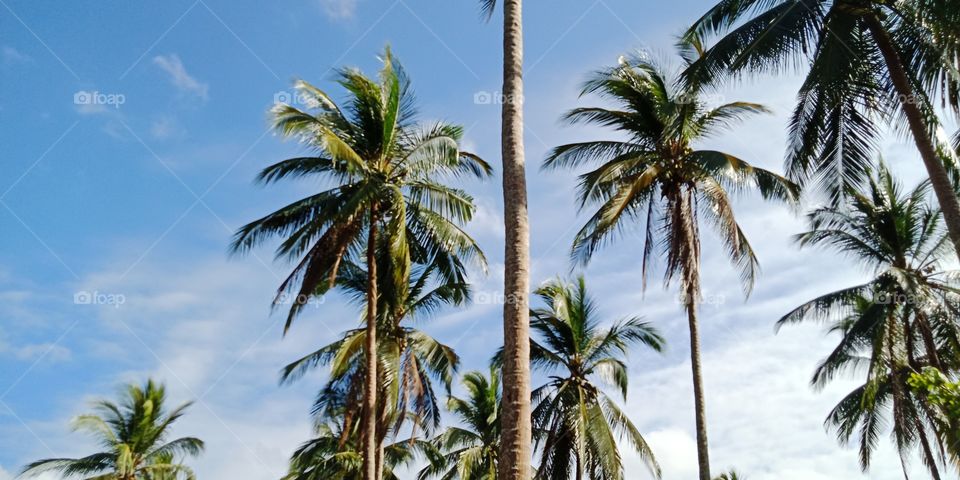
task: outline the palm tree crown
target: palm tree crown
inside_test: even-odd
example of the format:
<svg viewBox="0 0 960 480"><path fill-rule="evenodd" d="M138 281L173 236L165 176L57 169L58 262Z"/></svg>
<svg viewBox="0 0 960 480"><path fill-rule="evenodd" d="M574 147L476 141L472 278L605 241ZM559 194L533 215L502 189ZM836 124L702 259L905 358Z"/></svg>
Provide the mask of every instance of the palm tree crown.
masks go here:
<svg viewBox="0 0 960 480"><path fill-rule="evenodd" d="M829 321L830 330L841 335L840 343L817 368L812 382L819 389L845 371L866 371L866 381L843 399L828 416L827 424L836 428L839 439L845 442L855 435L859 436L861 467L867 469L882 430L887 409L891 410L893 437L902 457L918 445L933 478L939 478L937 454L930 442L936 424L925 399L907 387L910 374L930 365L951 372L958 371L960 331L954 319L960 311L960 294L954 272L944 270L943 258L952 250L949 239L944 233L939 212L927 203L929 186L925 183L905 192L882 163L863 191L848 190L846 206L819 208L808 215L812 229L798 236L799 244L826 246L852 257L873 271L875 276L865 283L820 296L798 307L779 320L778 326L804 321Z"/></svg>
<svg viewBox="0 0 960 480"><path fill-rule="evenodd" d="M457 418L462 426L449 426L444 432L432 440L433 453L427 457L431 463L420 472L418 479L439 478L443 480L497 480L498 454L500 447L501 418L500 413L501 392L499 371L493 367L487 376L477 371L469 372L463 376L462 383L467 391L467 398L463 399L451 396L447 403L447 407Z"/></svg>
<svg viewBox="0 0 960 480"><path fill-rule="evenodd" d="M150 380L143 386L131 385L126 388L124 401L118 404L103 399L94 403L97 413L78 416L73 422L73 429L87 432L95 437L105 450L80 458L59 458L39 460L25 467L22 474L26 476L35 476L47 472L58 472L66 477L77 477L86 479L111 480L195 479L194 474L189 467L176 462L174 458L200 455L204 448L204 443L197 438L185 437L169 440L171 426L184 414L190 403L184 404L167 412L165 403L166 399L165 387Z"/></svg>
<svg viewBox="0 0 960 480"><path fill-rule="evenodd" d="M725 74L768 71L780 72L794 66L809 66L791 122L791 137L787 157L787 174L800 183L812 182L825 190L836 205L844 202L840 197L848 187L856 188L866 180L882 136L881 122L892 122L912 135L938 198L956 250L960 256L960 207L949 178L947 167L955 168L954 161L945 166L941 152L949 148L938 133L941 124L934 109L938 97L956 113L960 107L960 76L956 75L960 59L960 9L953 0L722 0L695 22L685 35L686 41L698 41L710 35L724 34L685 74L687 81L696 85L711 82Z"/></svg>
<svg viewBox="0 0 960 480"><path fill-rule="evenodd" d="M652 326L635 317L618 322L607 329L601 329L596 314L596 306L588 295L584 278L580 276L573 285L559 280L551 282L538 289L536 293L547 307L531 311L531 327L537 338L531 341L531 361L534 367L550 375L550 381L533 391L533 426L536 443L543 449L537 478L550 479L587 478L594 480L615 480L625 478L617 438L626 439L626 444L638 453L655 477L660 478L660 469L649 446L626 415L596 382L599 381L613 385L625 400L627 394L628 376L625 358L631 347L640 344L660 352L664 341Z"/></svg>

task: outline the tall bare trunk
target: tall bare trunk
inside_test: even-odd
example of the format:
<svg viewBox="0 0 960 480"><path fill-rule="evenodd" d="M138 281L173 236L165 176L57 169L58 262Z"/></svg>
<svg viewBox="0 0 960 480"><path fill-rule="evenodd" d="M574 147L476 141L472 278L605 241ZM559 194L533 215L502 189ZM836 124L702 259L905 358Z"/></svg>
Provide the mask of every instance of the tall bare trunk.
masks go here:
<svg viewBox="0 0 960 480"><path fill-rule="evenodd" d="M932 140L929 126L925 121L918 105L918 100L901 58L889 34L876 16L867 14L866 23L879 48L889 71L892 82L897 92L903 112L907 119L910 130L927 171L933 189L940 205L950 238L954 246L956 254L960 259L960 205L953 184Z"/></svg>
<svg viewBox="0 0 960 480"><path fill-rule="evenodd" d="M694 395L697 445L698 454L699 480L711 480L707 434L705 396L703 387L699 328L697 316L697 308L698 296L694 293L688 293L686 297L687 301L686 309L688 318Z"/></svg>
<svg viewBox="0 0 960 480"><path fill-rule="evenodd" d="M368 234L367 257L368 280L367 289L367 308L365 350L366 374L364 387L362 429L363 475L364 480L381 480L377 475L378 436L377 431L377 408L376 410L378 384L377 367L377 299L378 295L377 280L376 248L377 230L377 210L375 206L370 211L370 225Z"/></svg>
<svg viewBox="0 0 960 480"><path fill-rule="evenodd" d="M529 337L529 234L523 141L522 17L522 0L504 0L503 59L502 148L504 215L505 223L504 348L501 450L499 462L499 480L526 480L531 475L531 427Z"/></svg>

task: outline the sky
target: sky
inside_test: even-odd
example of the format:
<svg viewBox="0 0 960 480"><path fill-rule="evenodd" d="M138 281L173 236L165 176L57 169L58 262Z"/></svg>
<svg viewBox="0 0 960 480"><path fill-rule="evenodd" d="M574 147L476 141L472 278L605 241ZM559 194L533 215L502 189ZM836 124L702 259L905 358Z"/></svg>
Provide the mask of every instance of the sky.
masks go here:
<svg viewBox="0 0 960 480"><path fill-rule="evenodd" d="M307 311L284 339L281 315L270 315L269 300L290 265L275 260L269 246L237 258L226 254L231 235L240 226L320 187L310 180L259 187L252 182L260 168L303 151L269 131L266 113L273 103L291 98L291 83L299 77L333 92L332 68L352 65L373 73L379 53L388 43L413 79L423 121L444 119L466 126L464 146L499 167L500 24L481 21L477 2L408 0L203 0L71 2L0 0L0 459L0 480L11 480L24 464L39 458L82 456L97 446L67 425L96 398L114 397L122 385L151 377L166 383L173 403L195 402L174 432L205 439L207 452L191 462L201 480L279 479L290 453L310 436L309 406L325 375L318 371L292 386L278 386L278 369L357 324L357 307L332 294ZM735 467L755 480L894 479L902 476L896 453L884 441L868 476L860 473L855 449L840 445L822 423L829 410L855 383L841 380L817 393L808 386L812 370L837 341L812 324L773 332L776 319L805 300L863 279L871 273L829 252L797 249L790 237L805 228L799 212L746 195L736 201L737 215L759 256L764 273L747 301L713 237L704 239L702 333L711 452L714 471ZM621 54L642 50L677 65L671 49L677 35L711 4L707 1L560 0L527 2L525 9L525 136L530 192L532 284L572 273L568 247L584 216L575 209L573 172L541 172L538 167L548 148L574 140L613 138L594 127L568 127L557 121L564 111L598 100L578 97L579 85L590 71L613 64ZM669 343L665 354L632 351L626 411L654 448L667 480L695 479L696 463L686 324L675 294L654 280L644 294L640 286L639 237L628 234L582 270L607 322L639 313L661 330ZM464 371L484 368L501 339L502 257L502 206L498 181L463 184L477 199L478 213L468 227L490 259L489 273L473 272L476 303L466 308L445 310L420 326L458 350ZM714 92L714 99L764 102L774 111L704 143L770 169L782 170L787 120L799 80L788 77L747 80ZM882 149L885 159L909 185L921 178L920 161L908 142L892 133ZM639 459L627 455L627 478L648 479Z"/></svg>

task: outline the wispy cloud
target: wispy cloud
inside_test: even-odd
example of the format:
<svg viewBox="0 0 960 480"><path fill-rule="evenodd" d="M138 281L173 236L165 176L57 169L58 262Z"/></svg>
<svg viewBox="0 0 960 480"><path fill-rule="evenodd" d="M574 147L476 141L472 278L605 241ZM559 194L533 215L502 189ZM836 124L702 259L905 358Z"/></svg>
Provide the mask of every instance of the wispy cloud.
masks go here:
<svg viewBox="0 0 960 480"><path fill-rule="evenodd" d="M209 85L200 81L188 73L181 60L178 55L174 54L168 55L160 55L153 58L152 62L168 74L173 85L182 92L198 96L204 100L208 100L208 95Z"/></svg>
<svg viewBox="0 0 960 480"><path fill-rule="evenodd" d="M326 15L333 19L343 19L353 17L356 9L357 0L319 0L320 5Z"/></svg>

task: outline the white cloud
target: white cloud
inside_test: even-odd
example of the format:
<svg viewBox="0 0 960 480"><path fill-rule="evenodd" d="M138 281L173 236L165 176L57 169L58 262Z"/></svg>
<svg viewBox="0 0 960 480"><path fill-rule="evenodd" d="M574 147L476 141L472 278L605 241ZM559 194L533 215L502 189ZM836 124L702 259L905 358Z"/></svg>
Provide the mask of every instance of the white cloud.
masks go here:
<svg viewBox="0 0 960 480"><path fill-rule="evenodd" d="M163 116L152 121L150 127L150 135L155 139L162 140L181 136L184 132L183 130L174 118L169 116Z"/></svg>
<svg viewBox="0 0 960 480"><path fill-rule="evenodd" d="M168 74L173 85L182 92L192 94L204 100L208 100L208 94L209 86L190 75L187 71L178 55L174 54L168 55L160 55L153 58L153 63Z"/></svg>
<svg viewBox="0 0 960 480"><path fill-rule="evenodd" d="M356 9L357 0L318 0L320 6L323 10L325 14L334 19L352 18Z"/></svg>

